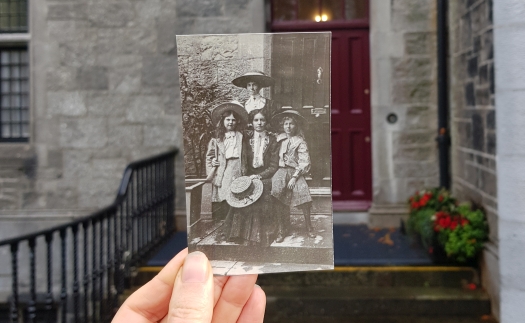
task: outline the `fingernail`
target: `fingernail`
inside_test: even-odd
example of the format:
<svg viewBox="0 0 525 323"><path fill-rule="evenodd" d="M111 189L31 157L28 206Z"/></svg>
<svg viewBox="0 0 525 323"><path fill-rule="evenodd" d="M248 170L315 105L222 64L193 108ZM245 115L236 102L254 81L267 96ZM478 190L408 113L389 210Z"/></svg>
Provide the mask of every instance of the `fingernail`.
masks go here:
<svg viewBox="0 0 525 323"><path fill-rule="evenodd" d="M207 280L208 272L208 262L206 256L201 252L197 251L190 253L186 258L182 270L182 282L189 283L203 283Z"/></svg>

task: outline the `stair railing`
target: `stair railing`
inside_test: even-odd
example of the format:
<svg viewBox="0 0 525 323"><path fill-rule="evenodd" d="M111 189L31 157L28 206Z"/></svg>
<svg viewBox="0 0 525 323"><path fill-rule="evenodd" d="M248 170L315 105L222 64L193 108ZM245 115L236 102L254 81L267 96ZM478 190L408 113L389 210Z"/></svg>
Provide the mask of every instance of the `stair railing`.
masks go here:
<svg viewBox="0 0 525 323"><path fill-rule="evenodd" d="M175 187L175 176L174 167L177 150L175 149L166 153L131 163L126 167L115 201L109 206L89 216L61 225L34 233L6 240L0 242L0 253L7 251L11 254L11 288L9 314L11 322L110 322L119 304L119 299L136 267L146 260L155 249L174 233ZM20 259L26 261L26 266L21 266Z"/></svg>

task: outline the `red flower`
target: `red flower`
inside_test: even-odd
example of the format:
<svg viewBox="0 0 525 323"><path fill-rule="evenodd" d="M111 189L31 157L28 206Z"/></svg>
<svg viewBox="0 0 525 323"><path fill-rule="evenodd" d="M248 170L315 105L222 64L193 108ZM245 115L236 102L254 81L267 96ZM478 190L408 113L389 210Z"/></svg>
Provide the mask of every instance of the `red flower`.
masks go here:
<svg viewBox="0 0 525 323"><path fill-rule="evenodd" d="M411 205L412 210L413 209L417 209L419 206L418 202L412 202Z"/></svg>
<svg viewBox="0 0 525 323"><path fill-rule="evenodd" d="M453 230L457 227L458 223L458 222L459 221L455 220L451 222L450 225L451 230Z"/></svg>
<svg viewBox="0 0 525 323"><path fill-rule="evenodd" d="M441 202L444 200L444 197L441 195L438 196L438 201Z"/></svg>
<svg viewBox="0 0 525 323"><path fill-rule="evenodd" d="M464 226L470 223L469 222L467 219L463 218L461 218L461 226Z"/></svg>
<svg viewBox="0 0 525 323"><path fill-rule="evenodd" d="M423 207L427 204L427 200L423 198L419 201L419 206L422 207Z"/></svg>
<svg viewBox="0 0 525 323"><path fill-rule="evenodd" d="M467 289L471 290L475 290L477 287L475 283L470 283L467 285Z"/></svg>
<svg viewBox="0 0 525 323"><path fill-rule="evenodd" d="M428 250L429 253L432 254L433 254L433 250L434 252L433 247L429 247Z"/></svg>

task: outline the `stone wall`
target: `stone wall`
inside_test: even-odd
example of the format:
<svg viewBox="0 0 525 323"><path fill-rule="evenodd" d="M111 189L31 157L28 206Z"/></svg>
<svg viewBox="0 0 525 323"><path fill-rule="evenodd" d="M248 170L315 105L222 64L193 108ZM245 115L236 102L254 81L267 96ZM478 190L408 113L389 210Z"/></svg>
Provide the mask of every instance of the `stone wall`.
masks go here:
<svg viewBox="0 0 525 323"><path fill-rule="evenodd" d="M212 108L222 102L234 100L244 103L248 98L248 91L233 85L231 81L235 78L249 71L256 70L271 74L270 58L271 52L271 37L267 34L260 34L256 35L236 35L177 37L179 66L181 83L181 102L183 115L185 156L186 160L186 177L205 178L206 174L203 157L206 152L208 143L213 135L214 127L211 123L210 117ZM264 88L261 93L264 97L271 98L269 88Z"/></svg>
<svg viewBox="0 0 525 323"><path fill-rule="evenodd" d="M490 240L484 253L483 270L483 282L492 297L493 310L497 316L499 300L498 242L498 228L496 172L496 140L494 94L493 34L492 1L488 0L468 1L450 1L449 15L450 29L450 102L451 114L450 123L452 134L452 179L453 193L461 200L470 201L484 208L488 218L490 229Z"/></svg>
<svg viewBox="0 0 525 323"><path fill-rule="evenodd" d="M399 219L395 217L393 222L374 219L375 215L392 215L398 209L399 214L407 214L405 204L409 195L420 189L438 185L437 145L434 139L437 133L436 82L436 16L435 1L425 0L395 0L391 1L373 0L370 2L371 22L370 28L371 46L371 87L373 170L373 205L370 211L372 224L385 225L399 225ZM398 120L392 124L386 121L389 114L395 114Z"/></svg>
<svg viewBox="0 0 525 323"><path fill-rule="evenodd" d="M72 2L46 0L30 2L31 30L30 54L31 58L31 138L28 144L0 144L0 216L47 213L84 215L113 202L126 163L165 151L174 146L182 147L181 117L175 35L191 33L232 33L264 31L264 5L262 0L212 1L179 0L175 1L153 0L85 0ZM177 161L178 191L183 193L183 171L182 151ZM184 196L180 193L177 199L177 209L184 211Z"/></svg>

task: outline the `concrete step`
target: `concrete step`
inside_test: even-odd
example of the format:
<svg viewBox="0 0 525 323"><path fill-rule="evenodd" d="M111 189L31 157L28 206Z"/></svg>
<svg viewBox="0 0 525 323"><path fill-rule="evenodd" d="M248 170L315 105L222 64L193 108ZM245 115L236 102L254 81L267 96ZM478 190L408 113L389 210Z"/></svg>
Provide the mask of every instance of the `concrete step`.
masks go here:
<svg viewBox="0 0 525 323"><path fill-rule="evenodd" d="M337 323L410 323L498 323L491 315L471 316L459 316L455 315L451 316L416 316L412 315L408 316L390 315L385 316L375 315L364 315L348 317L348 316L331 317L323 316L295 317L280 317L266 314L264 321L266 323Z"/></svg>
<svg viewBox="0 0 525 323"><path fill-rule="evenodd" d="M438 287L465 288L470 284L479 285L479 276L476 270L470 267L453 267L443 266L399 267L394 266L382 267L335 267L336 270L315 272L281 273L269 275L260 275L257 283L261 286L323 286L327 287L334 286L361 287Z"/></svg>
<svg viewBox="0 0 525 323"><path fill-rule="evenodd" d="M262 288L267 293L267 312L270 317L307 317L316 316L339 317L372 316L389 316L393 315L402 316L481 316L490 314L490 302L486 293L481 290L468 290L455 288L437 287L428 288L424 287L385 287L381 288L359 287L321 287L317 286L295 287L266 286Z"/></svg>

